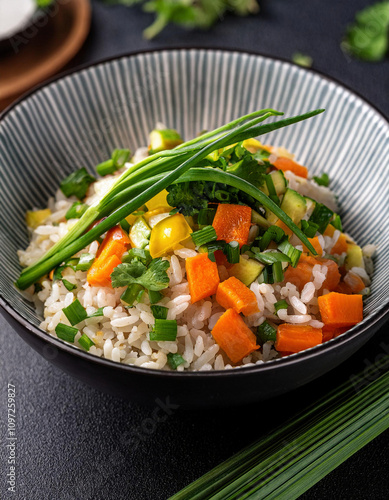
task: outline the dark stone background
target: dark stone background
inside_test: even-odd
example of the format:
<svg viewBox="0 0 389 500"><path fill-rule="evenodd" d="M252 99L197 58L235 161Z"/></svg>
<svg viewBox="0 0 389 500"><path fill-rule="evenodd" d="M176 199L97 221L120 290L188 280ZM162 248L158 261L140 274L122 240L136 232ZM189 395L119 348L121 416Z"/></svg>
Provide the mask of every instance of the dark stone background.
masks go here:
<svg viewBox="0 0 389 500"><path fill-rule="evenodd" d="M28 347L0 316L0 365L1 391L0 418L2 422L6 414L6 383L15 384L17 393L17 494L5 493L5 444L1 442L0 491L4 493L1 497L31 500L117 500L164 499L244 447L321 395L370 365L389 345L387 325L358 353L340 367L315 382L289 394L264 403L221 411L195 412L175 412L164 421L152 426L153 408L143 408L98 392L67 376ZM350 60L340 51L339 43L346 24L352 20L354 12L369 3L363 0L261 0L261 14L243 19L228 15L209 32L187 32L177 27L169 27L156 40L149 42L141 39L142 30L151 23L152 17L138 8L128 9L118 6L108 7L94 0L91 32L83 48L69 67L136 50L178 46L229 47L249 50L289 59L298 50L314 57L314 68L341 81L368 99L384 113L389 116L389 61L373 64ZM303 499L386 499L389 495L387 476L389 468L389 435L386 431L304 494Z"/></svg>

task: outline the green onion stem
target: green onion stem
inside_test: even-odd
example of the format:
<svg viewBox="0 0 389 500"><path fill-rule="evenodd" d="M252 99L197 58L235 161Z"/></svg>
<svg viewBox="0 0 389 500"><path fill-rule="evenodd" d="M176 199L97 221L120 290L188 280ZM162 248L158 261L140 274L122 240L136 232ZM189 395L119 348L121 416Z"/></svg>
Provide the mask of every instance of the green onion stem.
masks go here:
<svg viewBox="0 0 389 500"><path fill-rule="evenodd" d="M387 390L389 382L389 373L387 372L355 393L353 382L349 380L320 400L298 416L263 439L243 450L173 496L170 500L180 500L186 498L201 500L207 498L229 500L239 498L259 498L267 500L281 498L296 499L323 477L379 434L389 427L389 394ZM375 364L376 370L389 370L389 355ZM365 373L361 372L359 379L363 379Z"/></svg>

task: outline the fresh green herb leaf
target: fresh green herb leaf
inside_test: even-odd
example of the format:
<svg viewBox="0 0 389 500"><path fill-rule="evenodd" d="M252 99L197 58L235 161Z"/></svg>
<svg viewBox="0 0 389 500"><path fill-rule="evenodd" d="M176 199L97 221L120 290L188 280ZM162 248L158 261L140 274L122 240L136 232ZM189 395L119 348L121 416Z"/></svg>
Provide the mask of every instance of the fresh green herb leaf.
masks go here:
<svg viewBox="0 0 389 500"><path fill-rule="evenodd" d="M38 293L43 290L43 288L41 284L39 283L35 283L34 286L34 292L35 294Z"/></svg>
<svg viewBox="0 0 389 500"><path fill-rule="evenodd" d="M208 225L199 230L192 233L191 235L192 239L196 246L199 246L204 245L212 241L217 239L217 235L215 230L212 225Z"/></svg>
<svg viewBox="0 0 389 500"><path fill-rule="evenodd" d="M73 219L77 219L81 218L88 208L89 208L88 205L78 201L76 203L75 201L65 215L66 220Z"/></svg>
<svg viewBox="0 0 389 500"><path fill-rule="evenodd" d="M91 347L96 344L84 333L83 333L79 339L78 341L81 346L87 351L89 351L90 347Z"/></svg>
<svg viewBox="0 0 389 500"><path fill-rule="evenodd" d="M260 344L261 345L262 345L269 341L276 341L276 336L277 330L266 321L264 321L257 329L256 335Z"/></svg>
<svg viewBox="0 0 389 500"><path fill-rule="evenodd" d="M61 190L66 197L75 196L81 200L84 198L89 187L96 179L88 173L84 167L72 173L61 182L60 187Z"/></svg>
<svg viewBox="0 0 389 500"><path fill-rule="evenodd" d="M78 329L68 325L66 325L62 323L58 323L58 324L55 329L58 338L68 342L74 342L74 339L77 333L78 333Z"/></svg>
<svg viewBox="0 0 389 500"><path fill-rule="evenodd" d="M317 176L313 176L313 179L318 185L328 187L330 182L328 174L324 173L319 177Z"/></svg>
<svg viewBox="0 0 389 500"><path fill-rule="evenodd" d="M308 55L299 52L295 52L292 56L292 62L300 66L308 68L312 67L313 61L312 57Z"/></svg>
<svg viewBox="0 0 389 500"><path fill-rule="evenodd" d="M163 306L155 305L151 305L151 308L154 318L159 319L167 319L168 312L168 308Z"/></svg>
<svg viewBox="0 0 389 500"><path fill-rule="evenodd" d="M169 279L167 274L167 270L170 265L168 261L158 258L152 260L148 267L140 262L134 261L131 263L122 263L114 269L111 275L112 285L114 288L128 285L134 283L138 284L149 290L158 291L168 287L169 283Z"/></svg>
<svg viewBox="0 0 389 500"><path fill-rule="evenodd" d="M355 17L355 22L347 28L346 34L342 43L342 48L348 53L357 58L368 61L378 61L383 60L388 51L389 41L389 1L382 1L369 6L357 13Z"/></svg>
<svg viewBox="0 0 389 500"><path fill-rule="evenodd" d="M175 320L159 319L155 319L155 323L154 327L150 333L150 341L172 341L176 340L177 334L177 321Z"/></svg>
<svg viewBox="0 0 389 500"><path fill-rule="evenodd" d="M87 314L85 308L83 307L78 299L77 299L68 306L62 309L63 312L71 324L73 326L79 323L87 318Z"/></svg>
<svg viewBox="0 0 389 500"><path fill-rule="evenodd" d="M178 366L186 362L185 361L185 360L180 354L176 353L168 353L167 356L167 361L171 369L176 370Z"/></svg>

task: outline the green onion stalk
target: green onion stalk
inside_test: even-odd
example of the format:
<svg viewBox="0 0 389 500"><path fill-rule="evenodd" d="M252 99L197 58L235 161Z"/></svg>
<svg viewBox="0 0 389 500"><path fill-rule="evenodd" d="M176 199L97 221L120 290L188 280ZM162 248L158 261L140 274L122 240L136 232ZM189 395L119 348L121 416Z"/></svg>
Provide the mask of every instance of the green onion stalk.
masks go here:
<svg viewBox="0 0 389 500"><path fill-rule="evenodd" d="M79 252L108 230L119 223L161 191L176 182L186 182L190 180L210 180L224 183L244 191L270 210L285 223L314 254L316 253L306 236L302 232L292 221L271 199L250 183L232 174L214 169L195 168L201 160L214 151L253 137L256 137L315 116L325 111L320 109L264 125L260 125L266 118L283 114L270 108L246 115L224 126L184 143L172 150L157 153L130 167L122 174L102 199L87 209L79 220L62 239L57 242L45 255L34 264L24 269L15 285L22 290L26 289L57 266ZM101 219L100 223L94 224Z"/></svg>

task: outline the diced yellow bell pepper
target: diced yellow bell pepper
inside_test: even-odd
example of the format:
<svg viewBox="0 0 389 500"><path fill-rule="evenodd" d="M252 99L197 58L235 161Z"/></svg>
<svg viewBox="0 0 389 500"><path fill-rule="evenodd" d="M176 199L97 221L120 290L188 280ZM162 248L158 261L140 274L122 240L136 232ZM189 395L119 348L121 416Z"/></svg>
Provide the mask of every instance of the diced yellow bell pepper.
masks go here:
<svg viewBox="0 0 389 500"><path fill-rule="evenodd" d="M153 210L151 210L145 213L144 216L144 217L148 224L150 220L150 219L155 216L164 213L168 213L171 211L172 207L166 206L164 207L160 207Z"/></svg>
<svg viewBox="0 0 389 500"><path fill-rule="evenodd" d="M162 191L148 201L147 204L148 211L152 211L158 208L163 207L169 207L166 211L168 212L172 209L170 208L167 202L167 197L168 193L167 190L162 190Z"/></svg>
<svg viewBox="0 0 389 500"><path fill-rule="evenodd" d="M153 258L160 257L177 248L182 241L188 238L192 231L182 214L177 214L164 219L154 226L151 232L149 251Z"/></svg>
<svg viewBox="0 0 389 500"><path fill-rule="evenodd" d="M51 214L52 213L50 209L42 209L44 210L28 211L26 213L26 222L27 226L33 229L34 229L41 225Z"/></svg>

